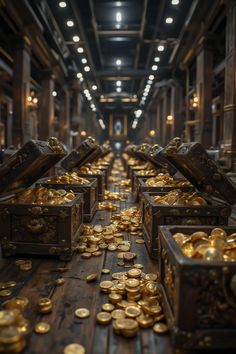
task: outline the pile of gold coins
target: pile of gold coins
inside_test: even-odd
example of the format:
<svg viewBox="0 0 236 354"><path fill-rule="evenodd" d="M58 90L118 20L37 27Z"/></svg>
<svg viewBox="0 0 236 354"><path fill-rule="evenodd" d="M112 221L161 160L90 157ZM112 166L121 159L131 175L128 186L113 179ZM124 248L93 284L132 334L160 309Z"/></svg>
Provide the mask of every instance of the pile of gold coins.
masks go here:
<svg viewBox="0 0 236 354"><path fill-rule="evenodd" d="M102 305L102 311L98 313L96 317L99 324L106 325L112 322L114 332L126 337L132 337L136 335L139 328L146 328L153 327L154 331L160 334L165 334L168 330L167 326L164 322L164 317L160 303L161 296L156 274L152 273L145 274L141 270L143 266L138 264L127 272L112 273L112 280L107 280L103 281L99 284L101 292L107 294L109 302Z"/></svg>
<svg viewBox="0 0 236 354"><path fill-rule="evenodd" d="M23 297L18 297L7 301L3 303L3 310L0 311L0 353L19 353L25 348L26 344L25 337L30 331L30 322L25 318L23 314L23 310L28 306L29 300Z"/></svg>
<svg viewBox="0 0 236 354"><path fill-rule="evenodd" d="M115 187L116 186L121 189L125 189L131 186L131 180L129 179L124 179L126 180L121 180L115 183Z"/></svg>
<svg viewBox="0 0 236 354"><path fill-rule="evenodd" d="M141 229L141 211L137 207L133 207L131 208L123 209L121 212L116 214L111 217L111 222L116 226L119 231L134 232L140 231Z"/></svg>
<svg viewBox="0 0 236 354"><path fill-rule="evenodd" d="M29 188L25 190L10 201L10 203L36 204L42 205L41 204L57 205L66 204L74 200L76 196L73 191L67 191L63 189L56 190L54 189L49 189L42 187L38 187L34 188Z"/></svg>
<svg viewBox="0 0 236 354"><path fill-rule="evenodd" d="M196 193L195 192L191 194L189 193L185 193L180 190L177 189L170 192L165 195L160 195L152 197L155 203L162 205L167 205L194 206L207 206L208 204L206 200Z"/></svg>
<svg viewBox="0 0 236 354"><path fill-rule="evenodd" d="M236 233L226 233L226 231L220 228L215 228L209 233L202 231L197 231L191 234L186 234L179 232L172 236L181 248L182 252L188 257L195 259L201 259L207 261L217 261L236 262Z"/></svg>
<svg viewBox="0 0 236 354"><path fill-rule="evenodd" d="M114 183L114 182L118 182L119 180L119 178L118 177L110 176L108 178L109 182ZM119 172L118 173L119 175Z"/></svg>
<svg viewBox="0 0 236 354"><path fill-rule="evenodd" d="M81 174L91 174L89 175L96 174L101 174L101 170L98 168L93 166L89 163L81 167L77 170L76 169L76 173Z"/></svg>
<svg viewBox="0 0 236 354"><path fill-rule="evenodd" d="M48 180L47 182L51 183L62 184L73 184L86 185L90 183L89 180L86 179L78 176L77 173L73 172L71 173L66 173L60 176L56 176Z"/></svg>
<svg viewBox="0 0 236 354"><path fill-rule="evenodd" d="M118 205L110 202L99 202L98 205L98 210L105 210L112 211L116 211L119 207Z"/></svg>
<svg viewBox="0 0 236 354"><path fill-rule="evenodd" d="M146 169L144 170L139 170L137 173L138 175L143 176L149 176L156 175L161 172L157 171L159 170L151 169Z"/></svg>
<svg viewBox="0 0 236 354"><path fill-rule="evenodd" d="M123 233L119 232L118 227L114 224L105 226L99 225L92 226L88 225L84 225L84 231L82 235L79 240L79 244L77 245L75 250L80 253L82 258L87 259L91 258L93 256L101 256L103 250L111 251L128 252L130 249L130 242L124 240L124 236Z"/></svg>
<svg viewBox="0 0 236 354"><path fill-rule="evenodd" d="M147 186L164 187L174 187L178 188L184 186L188 186L190 183L188 181L184 180L179 180L175 179L167 173L160 173L155 177L153 177L146 180L145 183Z"/></svg>
<svg viewBox="0 0 236 354"><path fill-rule="evenodd" d="M109 190L105 190L105 192L104 199L107 200L120 201L124 201L128 198L128 194L126 193L110 191Z"/></svg>

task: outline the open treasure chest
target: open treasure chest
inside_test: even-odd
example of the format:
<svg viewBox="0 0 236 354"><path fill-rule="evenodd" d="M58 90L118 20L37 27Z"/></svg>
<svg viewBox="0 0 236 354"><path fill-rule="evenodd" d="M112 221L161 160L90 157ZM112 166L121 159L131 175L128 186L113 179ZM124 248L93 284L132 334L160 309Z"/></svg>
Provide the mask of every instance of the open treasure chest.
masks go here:
<svg viewBox="0 0 236 354"><path fill-rule="evenodd" d="M204 349L209 351L215 349L236 349L236 231L236 227L208 226L161 226L159 234L159 268L163 308L171 335L172 342L175 348L188 350L193 349Z"/></svg>
<svg viewBox="0 0 236 354"><path fill-rule="evenodd" d="M69 173L76 172L78 176L82 177L86 179L97 179L98 200L102 200L104 196L105 186L105 172L99 169L92 166L91 163L99 158L100 154L102 154L102 150L100 146L96 143L94 139L89 137L80 144L77 149L73 151L61 161L61 165L64 170ZM93 191L93 200L96 193Z"/></svg>
<svg viewBox="0 0 236 354"><path fill-rule="evenodd" d="M234 204L236 200L236 190L234 186L218 168L215 162L208 155L206 151L200 143L191 143L189 144L183 144L175 151L170 152L164 150L165 156L171 160L171 162L181 173L187 179L196 187L196 191L187 191L174 190L167 193L149 192L144 192L142 201L143 217L143 227L144 235L148 249L152 256L157 258L158 236L158 227L161 225L227 225L229 216L231 212L231 208L230 204Z"/></svg>
<svg viewBox="0 0 236 354"><path fill-rule="evenodd" d="M62 146L56 138L49 138L49 142L31 140L26 143L18 152L10 157L0 168L0 177L1 181L0 190L1 196L0 209L1 244L4 257L16 254L58 255L63 259L70 257L73 251L73 246L82 230L83 210L83 194L76 194L72 191L49 189L41 187L34 187L33 184L41 177L63 157L65 156L65 152Z"/></svg>

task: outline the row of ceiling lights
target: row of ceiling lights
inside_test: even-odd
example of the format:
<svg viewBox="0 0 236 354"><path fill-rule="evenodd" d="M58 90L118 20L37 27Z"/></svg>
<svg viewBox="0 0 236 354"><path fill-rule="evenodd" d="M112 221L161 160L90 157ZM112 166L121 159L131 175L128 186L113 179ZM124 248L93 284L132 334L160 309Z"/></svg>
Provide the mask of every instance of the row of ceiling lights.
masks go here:
<svg viewBox="0 0 236 354"><path fill-rule="evenodd" d="M90 92L87 88L83 90L83 92L86 98L90 103L90 107L94 113L95 112L97 111L95 104L92 99L92 97ZM81 63L84 64L84 67L83 68L85 72L89 72L91 70L89 65L86 65L85 64L87 64L87 60L85 56L82 58L81 59ZM77 72L77 77L81 83L84 81L84 78L82 73L80 71L78 74ZM74 35L72 38L74 43L78 43L80 41L80 37L78 35ZM59 3L59 7L64 8L68 7L66 1L60 1ZM70 19L68 21L67 19L66 25L69 27L74 27L74 21ZM77 49L77 51L79 54L83 54L84 52L84 48L81 46L80 45ZM102 129L105 129L105 125L102 119L100 117L99 122L99 123ZM92 90L95 91L97 90L97 85L93 84L92 86Z"/></svg>
<svg viewBox="0 0 236 354"><path fill-rule="evenodd" d="M150 90L153 83L154 77L155 79L154 75L149 75L146 85L144 89L142 97L140 103L141 106L144 106ZM135 116L135 117L132 124L132 128L134 129L137 127L138 121L141 115L142 115L142 111L143 110L139 109L134 112ZM155 56L154 59L154 63L151 68L153 72L158 70L158 66L156 63L160 62L160 58L159 56ZM159 44L157 47L157 51L161 53L162 52L166 49L165 48L163 44ZM173 18L171 17L167 17L164 21L168 24L172 24L173 22ZM171 0L171 4L173 5L177 5L179 4L179 0Z"/></svg>

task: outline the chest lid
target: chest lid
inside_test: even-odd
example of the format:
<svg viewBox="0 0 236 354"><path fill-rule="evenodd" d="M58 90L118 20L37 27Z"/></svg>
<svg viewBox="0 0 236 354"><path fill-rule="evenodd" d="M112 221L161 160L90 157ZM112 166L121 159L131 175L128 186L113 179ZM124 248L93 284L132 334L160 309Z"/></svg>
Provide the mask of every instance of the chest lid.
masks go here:
<svg viewBox="0 0 236 354"><path fill-rule="evenodd" d="M232 183L222 171L220 171L216 163L207 153L204 147L199 142L194 142L192 143L184 143L179 146L178 145L170 144L164 149L162 153L200 192L205 193L211 196L214 196L231 204L236 204L236 189Z"/></svg>
<svg viewBox="0 0 236 354"><path fill-rule="evenodd" d="M79 146L64 158L61 162L61 166L67 171L71 171L75 168L78 168L87 163L93 161L97 158L98 158L101 153L101 149L99 145L94 141L96 140L88 136L88 138L83 141L83 142L79 144Z"/></svg>
<svg viewBox="0 0 236 354"><path fill-rule="evenodd" d="M170 161L162 154L163 148L157 144L156 144L151 147L151 148L145 155L146 159L150 162L157 168L161 168L167 170L168 173L173 176L177 171L176 169Z"/></svg>
<svg viewBox="0 0 236 354"><path fill-rule="evenodd" d="M61 159L67 154L64 148L57 139L52 137L47 141L30 140L23 145L22 148L9 158L0 168L0 193L2 196L19 192L33 184Z"/></svg>

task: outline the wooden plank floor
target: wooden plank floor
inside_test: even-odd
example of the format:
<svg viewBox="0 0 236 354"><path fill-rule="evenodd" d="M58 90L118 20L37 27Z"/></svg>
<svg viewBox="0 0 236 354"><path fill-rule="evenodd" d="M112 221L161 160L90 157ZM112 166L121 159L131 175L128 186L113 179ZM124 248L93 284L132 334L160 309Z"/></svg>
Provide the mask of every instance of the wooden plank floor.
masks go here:
<svg viewBox="0 0 236 354"><path fill-rule="evenodd" d="M141 329L135 338L128 339L114 334L111 324L107 326L97 325L95 319L96 313L100 311L103 303L107 302L107 295L101 293L99 289L99 281L111 278L111 275L101 274L101 268L109 268L111 272L122 271L126 269L117 265L116 252L105 251L101 257L93 257L87 260L82 259L79 254L75 254L70 262L65 263L53 258L30 257L33 261L33 269L28 272L20 272L15 265L15 259L23 257L17 257L13 259L0 259L0 282L14 280L18 283L11 297L18 295L28 297L30 301L30 307L25 311L26 318L30 319L32 325L40 321L48 322L51 326L51 331L45 335L31 334L28 340L28 346L23 352L29 354L44 354L48 353L63 354L63 348L69 343L81 343L85 348L87 354L171 354L175 352L171 345L168 335L162 336L155 334L152 329ZM150 259L144 244L136 244L134 237L127 235L126 239L130 240L132 244L131 250L138 254L135 262L144 264L144 272L157 272L157 264ZM42 297L51 297L53 304L53 312L47 315L39 315L36 310L36 303ZM112 212L98 211L92 223L105 225L109 222ZM80 307L90 308L91 314L89 318L81 320L74 317L74 310ZM86 283L86 276L97 271L99 276L96 282ZM134 205L131 197L125 202L115 202L120 205L120 209ZM54 280L60 276L65 277L65 285L55 287ZM54 271L57 267L67 267L68 271L62 274ZM1 304L7 298L0 298ZM201 353L209 354L209 350Z"/></svg>

